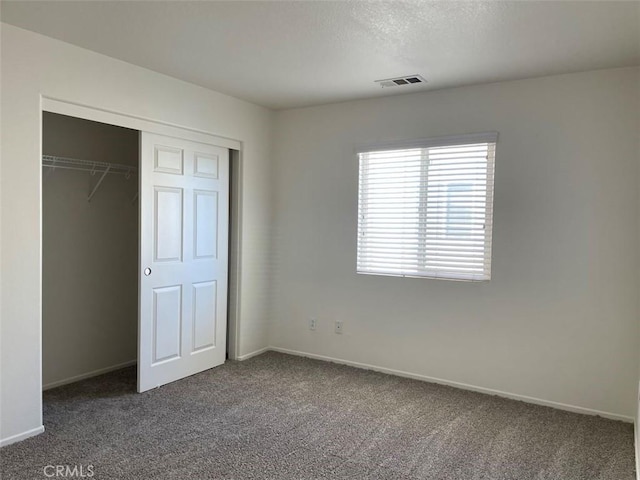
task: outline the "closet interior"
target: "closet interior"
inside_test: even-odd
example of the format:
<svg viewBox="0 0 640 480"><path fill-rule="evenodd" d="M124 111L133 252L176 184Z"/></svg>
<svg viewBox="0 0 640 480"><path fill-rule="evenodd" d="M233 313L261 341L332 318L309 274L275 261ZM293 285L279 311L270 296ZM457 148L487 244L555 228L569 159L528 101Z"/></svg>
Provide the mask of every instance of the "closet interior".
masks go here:
<svg viewBox="0 0 640 480"><path fill-rule="evenodd" d="M42 150L43 253L42 292L43 389L50 388L134 364L137 356L138 302L138 193L139 131L47 112L43 115Z"/></svg>

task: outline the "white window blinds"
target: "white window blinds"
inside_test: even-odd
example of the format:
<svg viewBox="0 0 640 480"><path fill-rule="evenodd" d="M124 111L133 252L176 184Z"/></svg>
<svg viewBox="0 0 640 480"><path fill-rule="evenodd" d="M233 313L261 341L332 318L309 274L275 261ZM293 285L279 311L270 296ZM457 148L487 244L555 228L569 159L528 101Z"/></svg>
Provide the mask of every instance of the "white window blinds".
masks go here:
<svg viewBox="0 0 640 480"><path fill-rule="evenodd" d="M488 133L423 140L400 145L364 149L359 152L359 190L357 264L357 273L438 278L475 281L489 280L491 271L491 247L495 149L497 133Z"/></svg>

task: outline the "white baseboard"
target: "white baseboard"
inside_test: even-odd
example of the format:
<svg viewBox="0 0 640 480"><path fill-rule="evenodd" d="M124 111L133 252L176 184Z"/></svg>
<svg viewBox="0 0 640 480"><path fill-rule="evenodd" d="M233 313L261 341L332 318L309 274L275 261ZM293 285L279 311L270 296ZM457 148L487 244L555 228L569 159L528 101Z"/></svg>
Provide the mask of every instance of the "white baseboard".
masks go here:
<svg viewBox="0 0 640 480"><path fill-rule="evenodd" d="M97 376L128 367L135 365L137 362L137 360L132 360L127 362L126 362L96 370L85 373L71 377L61 380L53 382L47 384L42 387L43 391L54 388L64 385L77 382L78 381Z"/></svg>
<svg viewBox="0 0 640 480"><path fill-rule="evenodd" d="M512 393L467 384L388 368L353 361L277 347L270 347L269 350L299 356L342 364L358 368L376 371L384 373L458 388L502 397L538 405L545 406L576 413L600 416L606 418L631 423L635 422L633 418L628 416L581 407Z"/></svg>
<svg viewBox="0 0 640 480"><path fill-rule="evenodd" d="M26 439L33 436L40 434L44 432L44 425L39 427L35 428L22 433L5 438L0 440L0 447L3 447Z"/></svg>
<svg viewBox="0 0 640 480"><path fill-rule="evenodd" d="M247 354L243 355L237 357L236 360L241 361L246 360L255 356L257 356L268 351L272 350L272 348L270 347L265 347L263 348Z"/></svg>

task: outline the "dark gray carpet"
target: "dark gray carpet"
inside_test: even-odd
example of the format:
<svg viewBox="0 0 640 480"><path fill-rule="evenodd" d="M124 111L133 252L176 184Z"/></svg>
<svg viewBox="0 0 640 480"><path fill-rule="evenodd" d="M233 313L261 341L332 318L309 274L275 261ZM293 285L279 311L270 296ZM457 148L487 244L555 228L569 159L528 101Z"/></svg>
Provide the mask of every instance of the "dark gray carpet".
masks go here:
<svg viewBox="0 0 640 480"><path fill-rule="evenodd" d="M229 362L223 366L143 394L135 393L135 368L130 368L46 392L44 396L46 433L0 450L2 479L45 479L43 467L58 464L93 466L94 479L373 479L406 480L417 479L452 480L506 479L519 480L634 480L633 432L631 425L378 373L275 353L268 353L241 363Z"/></svg>

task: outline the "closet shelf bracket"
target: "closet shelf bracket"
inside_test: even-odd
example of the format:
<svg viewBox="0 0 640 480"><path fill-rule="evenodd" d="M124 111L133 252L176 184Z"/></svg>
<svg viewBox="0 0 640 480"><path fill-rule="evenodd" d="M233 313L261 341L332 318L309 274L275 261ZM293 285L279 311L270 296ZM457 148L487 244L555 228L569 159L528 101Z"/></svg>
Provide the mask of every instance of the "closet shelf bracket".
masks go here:
<svg viewBox="0 0 640 480"><path fill-rule="evenodd" d="M102 182L110 170L110 166L107 166L91 192L87 197L87 201L90 202L92 198L93 197L100 186Z"/></svg>
<svg viewBox="0 0 640 480"><path fill-rule="evenodd" d="M56 159L54 158L52 158L47 166L49 167L49 169L46 173L44 178L48 178L56 169Z"/></svg>

